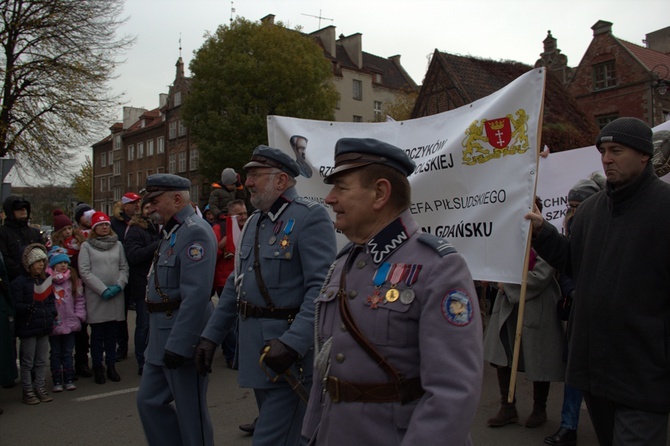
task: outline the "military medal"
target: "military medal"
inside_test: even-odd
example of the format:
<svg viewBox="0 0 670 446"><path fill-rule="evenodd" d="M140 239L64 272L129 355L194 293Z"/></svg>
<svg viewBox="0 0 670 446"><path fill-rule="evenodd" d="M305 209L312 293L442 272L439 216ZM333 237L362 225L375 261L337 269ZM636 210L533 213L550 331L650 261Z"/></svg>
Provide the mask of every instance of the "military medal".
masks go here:
<svg viewBox="0 0 670 446"><path fill-rule="evenodd" d="M397 284L405 279L405 276L408 272L408 265L404 264L394 264L391 271L390 275L390 279L391 287L386 293L385 298L385 302L394 302L399 299L400 293L397 289Z"/></svg>
<svg viewBox="0 0 670 446"><path fill-rule="evenodd" d="M385 283L389 273L391 269L391 264L387 262L383 262L376 271L373 280L375 287L373 294L367 298L367 302L370 304L370 308L374 309L378 308L378 304L383 301L383 297L380 294L380 290L381 286Z"/></svg>
<svg viewBox="0 0 670 446"><path fill-rule="evenodd" d="M282 240L280 241L280 245L282 249L286 249L290 244L290 241L288 237L289 235L292 231L295 223L295 219L289 219L284 228L284 236Z"/></svg>
<svg viewBox="0 0 670 446"><path fill-rule="evenodd" d="M418 280L419 274L423 266L419 264L412 264L410 265L406 265L405 283L408 288L402 291L400 295L400 300L402 304L409 305L414 301L415 297L415 293L410 287Z"/></svg>
<svg viewBox="0 0 670 446"><path fill-rule="evenodd" d="M400 299L401 303L407 305L413 302L415 295L414 291L410 289L404 289L400 294Z"/></svg>

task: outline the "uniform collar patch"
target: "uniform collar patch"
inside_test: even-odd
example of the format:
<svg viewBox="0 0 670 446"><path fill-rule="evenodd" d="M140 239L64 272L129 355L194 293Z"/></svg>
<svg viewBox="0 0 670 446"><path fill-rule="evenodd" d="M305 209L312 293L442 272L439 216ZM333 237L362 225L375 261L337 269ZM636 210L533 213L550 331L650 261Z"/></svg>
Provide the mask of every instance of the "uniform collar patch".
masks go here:
<svg viewBox="0 0 670 446"><path fill-rule="evenodd" d="M400 217L394 220L368 241L366 245L374 263L378 265L406 241L409 239L408 232Z"/></svg>
<svg viewBox="0 0 670 446"><path fill-rule="evenodd" d="M283 195L278 197L271 207L267 214L271 221L275 221L288 206L291 202L291 200Z"/></svg>
<svg viewBox="0 0 670 446"><path fill-rule="evenodd" d="M442 313L445 319L450 323L457 326L465 326L469 324L474 316L472 303L469 297L465 291L458 289L450 290L442 301Z"/></svg>

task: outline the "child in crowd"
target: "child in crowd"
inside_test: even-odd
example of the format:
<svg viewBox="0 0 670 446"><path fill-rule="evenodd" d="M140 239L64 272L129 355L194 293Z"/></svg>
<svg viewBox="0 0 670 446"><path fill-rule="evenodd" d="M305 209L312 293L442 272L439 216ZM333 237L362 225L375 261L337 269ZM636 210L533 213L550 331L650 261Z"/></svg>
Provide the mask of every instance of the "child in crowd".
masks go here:
<svg viewBox="0 0 670 446"><path fill-rule="evenodd" d="M91 353L95 382L104 385L103 350L107 367L107 378L115 382L121 381L115 368L116 358L116 339L118 322L125 320L125 307L123 289L127 285L129 269L123 247L116 234L112 231L109 216L101 212L95 212L92 217L92 229L88 239L82 245L79 257L79 271L85 287L86 308L87 312L86 321L91 327Z"/></svg>
<svg viewBox="0 0 670 446"><path fill-rule="evenodd" d="M77 266L77 260L81 245L87 239L78 228L74 228L72 221L59 209L53 210L54 231L51 236L51 245L65 248L70 259L71 264L76 270Z"/></svg>
<svg viewBox="0 0 670 446"><path fill-rule="evenodd" d="M64 388L69 391L77 389L74 383L75 377L73 359L73 354L76 332L81 330L81 324L86 318L85 302L82 284L75 269L70 266L70 258L66 249L58 246L53 246L49 253L49 266L46 271L52 277L56 307L58 315L55 321L52 333L49 339L51 350L50 361L53 384L53 392L61 392Z"/></svg>
<svg viewBox="0 0 670 446"><path fill-rule="evenodd" d="M22 253L22 264L25 272L11 282L11 292L16 311L15 326L16 335L20 340L19 356L20 360L20 372L23 389L23 402L30 405L52 401L45 387L49 343L48 338L57 315L51 277L46 274L45 269L47 254L45 246L36 242L27 246Z"/></svg>

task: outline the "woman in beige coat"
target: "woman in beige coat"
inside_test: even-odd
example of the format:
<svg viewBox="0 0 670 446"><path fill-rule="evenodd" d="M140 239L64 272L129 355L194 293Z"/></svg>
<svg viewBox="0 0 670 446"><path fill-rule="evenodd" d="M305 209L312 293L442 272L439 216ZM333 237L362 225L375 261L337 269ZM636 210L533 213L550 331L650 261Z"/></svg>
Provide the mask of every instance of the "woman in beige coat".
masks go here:
<svg viewBox="0 0 670 446"><path fill-rule="evenodd" d="M79 257L79 269L81 278L85 285L85 292L87 312L87 322L91 327L91 353L95 382L104 385L103 350L107 367L107 377L112 381L119 381L120 377L115 369L116 355L116 333L118 322L125 320L124 300L123 289L127 283L129 269L123 247L117 236L111 229L109 217L100 211L92 215L92 230L88 240L82 245Z"/></svg>

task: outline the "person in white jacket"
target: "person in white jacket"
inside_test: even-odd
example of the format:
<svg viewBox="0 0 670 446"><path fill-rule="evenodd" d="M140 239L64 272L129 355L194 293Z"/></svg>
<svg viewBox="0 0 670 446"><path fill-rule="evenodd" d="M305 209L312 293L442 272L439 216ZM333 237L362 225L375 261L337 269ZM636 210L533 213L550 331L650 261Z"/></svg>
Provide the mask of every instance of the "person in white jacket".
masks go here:
<svg viewBox="0 0 670 446"><path fill-rule="evenodd" d="M116 340L117 322L125 320L124 300L123 289L127 283L129 269L123 247L117 236L111 229L110 217L100 211L92 215L92 230L88 240L82 245L79 257L79 267L81 278L85 285L87 316L86 321L91 327L91 353L95 383L105 384L105 377L103 363L103 350L107 369L107 377L112 381L120 381L120 377L115 368L116 358Z"/></svg>

